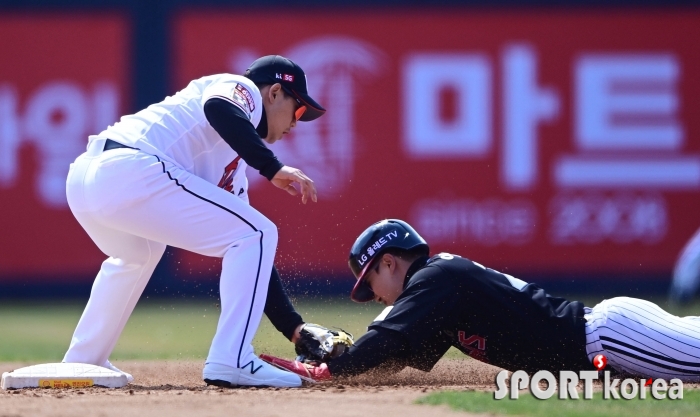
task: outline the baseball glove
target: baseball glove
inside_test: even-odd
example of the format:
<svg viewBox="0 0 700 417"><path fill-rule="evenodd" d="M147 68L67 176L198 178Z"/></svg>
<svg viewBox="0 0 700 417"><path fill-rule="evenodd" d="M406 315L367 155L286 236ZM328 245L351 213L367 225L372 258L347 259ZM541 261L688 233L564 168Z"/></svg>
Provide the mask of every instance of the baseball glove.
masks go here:
<svg viewBox="0 0 700 417"><path fill-rule="evenodd" d="M331 330L319 325L310 323L305 323L300 330L300 337L295 345L295 349L297 356L296 361L307 363L326 363L343 354L348 348L354 344L353 335L340 329L336 330Z"/></svg>

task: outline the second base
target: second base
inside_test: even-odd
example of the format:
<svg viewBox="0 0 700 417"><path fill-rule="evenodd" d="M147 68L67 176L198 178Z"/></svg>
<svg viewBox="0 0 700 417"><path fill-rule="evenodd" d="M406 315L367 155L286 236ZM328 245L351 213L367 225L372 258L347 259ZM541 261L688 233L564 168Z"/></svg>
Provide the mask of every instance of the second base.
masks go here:
<svg viewBox="0 0 700 417"><path fill-rule="evenodd" d="M31 366L3 373L0 388L4 389L39 388L84 388L92 386L99 386L111 388L120 388L128 384L126 375L95 365L72 363L51 363Z"/></svg>

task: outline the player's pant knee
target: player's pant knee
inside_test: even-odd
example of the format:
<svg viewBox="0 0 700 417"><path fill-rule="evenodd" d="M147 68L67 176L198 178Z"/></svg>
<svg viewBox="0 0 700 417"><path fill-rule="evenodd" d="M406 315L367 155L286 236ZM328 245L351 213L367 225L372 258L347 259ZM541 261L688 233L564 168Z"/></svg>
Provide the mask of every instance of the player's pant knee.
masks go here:
<svg viewBox="0 0 700 417"><path fill-rule="evenodd" d="M264 215L261 214L252 222L256 231L252 235L256 240L261 239L264 247L271 248L276 248L278 241L278 230L276 225Z"/></svg>
<svg viewBox="0 0 700 417"><path fill-rule="evenodd" d="M248 219L249 223L252 227L242 233L240 231L234 232L222 237L223 246L219 247L220 251L212 252L210 256L224 257L229 254L235 252L239 249L252 246L259 247L261 244L265 252L276 250L278 239L278 233L276 225L264 216L258 213L258 215L254 220Z"/></svg>
<svg viewBox="0 0 700 417"><path fill-rule="evenodd" d="M131 253L129 257L124 259L125 263L134 267L151 269L154 268L162 257L167 246L161 242L147 241L146 246L136 253Z"/></svg>
<svg viewBox="0 0 700 417"><path fill-rule="evenodd" d="M162 257L167 247L168 246L164 244L159 242L149 241L149 250L150 248L148 259L146 263L147 266L154 269Z"/></svg>
<svg viewBox="0 0 700 417"><path fill-rule="evenodd" d="M138 247L123 253L115 254L104 262L101 269L106 272L119 273L119 272L128 273L132 271L143 270L150 275L162 257L167 246L159 242L149 241Z"/></svg>
<svg viewBox="0 0 700 417"><path fill-rule="evenodd" d="M265 220L259 229L262 236L264 246L272 247L276 248L278 241L278 229L276 225L271 221L265 217Z"/></svg>

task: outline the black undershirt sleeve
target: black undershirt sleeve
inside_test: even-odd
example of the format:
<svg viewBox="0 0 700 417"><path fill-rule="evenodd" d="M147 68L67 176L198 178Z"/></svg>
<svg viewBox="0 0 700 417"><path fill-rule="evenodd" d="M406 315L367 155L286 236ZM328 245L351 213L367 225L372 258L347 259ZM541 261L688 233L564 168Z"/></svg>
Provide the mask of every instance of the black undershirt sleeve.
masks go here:
<svg viewBox="0 0 700 417"><path fill-rule="evenodd" d="M232 103L222 98L212 97L204 103L204 114L211 125L227 144L250 166L258 171L270 181L283 166L271 150L266 147L253 125L242 110Z"/></svg>
<svg viewBox="0 0 700 417"><path fill-rule="evenodd" d="M279 273L273 265L264 311L267 316L276 329L282 333L287 339L291 340L295 330L299 325L304 323L301 317L296 311L291 302L284 288Z"/></svg>
<svg viewBox="0 0 700 417"><path fill-rule="evenodd" d="M332 376L348 376L357 375L387 365L391 366L390 370L397 371L408 365L407 356L409 349L409 342L398 332L383 328L375 328L370 330L359 339L344 353L327 364Z"/></svg>
<svg viewBox="0 0 700 417"><path fill-rule="evenodd" d="M394 304L391 311L382 320L373 322L369 327L373 329L379 327L393 330L401 334L410 343L410 349L413 354L421 354L425 352L438 352L445 346L445 335L442 330L456 328L457 321L464 292L463 281L447 272L441 267L433 264L423 268L413 275L404 290Z"/></svg>

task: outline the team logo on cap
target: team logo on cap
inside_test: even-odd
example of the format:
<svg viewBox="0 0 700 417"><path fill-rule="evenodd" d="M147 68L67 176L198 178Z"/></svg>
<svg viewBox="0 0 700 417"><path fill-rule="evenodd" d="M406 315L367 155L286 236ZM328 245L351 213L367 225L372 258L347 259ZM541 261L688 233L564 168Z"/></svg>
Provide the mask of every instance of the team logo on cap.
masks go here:
<svg viewBox="0 0 700 417"><path fill-rule="evenodd" d="M294 76L289 74L284 74L276 73L276 75L275 75L277 79L280 79L284 81L293 82L294 80Z"/></svg>

